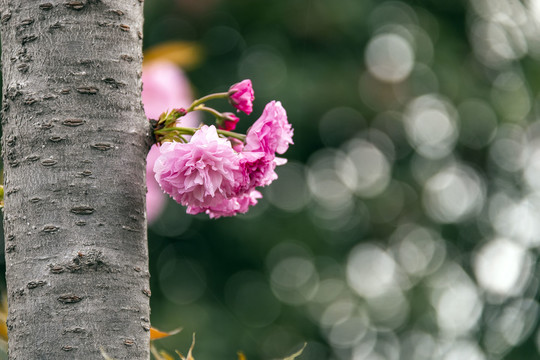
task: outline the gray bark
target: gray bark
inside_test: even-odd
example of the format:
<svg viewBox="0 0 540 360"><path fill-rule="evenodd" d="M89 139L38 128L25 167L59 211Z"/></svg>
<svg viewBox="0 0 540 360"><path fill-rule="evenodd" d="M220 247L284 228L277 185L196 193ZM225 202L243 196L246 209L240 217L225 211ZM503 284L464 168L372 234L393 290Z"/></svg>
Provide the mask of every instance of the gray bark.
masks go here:
<svg viewBox="0 0 540 360"><path fill-rule="evenodd" d="M4 166L5 203L4 216L9 314L9 359L101 359L100 347L115 359L149 359L149 284L145 210L145 160L147 149L147 122L141 105L142 23L142 0L0 0L2 48L3 93L2 142Z"/></svg>

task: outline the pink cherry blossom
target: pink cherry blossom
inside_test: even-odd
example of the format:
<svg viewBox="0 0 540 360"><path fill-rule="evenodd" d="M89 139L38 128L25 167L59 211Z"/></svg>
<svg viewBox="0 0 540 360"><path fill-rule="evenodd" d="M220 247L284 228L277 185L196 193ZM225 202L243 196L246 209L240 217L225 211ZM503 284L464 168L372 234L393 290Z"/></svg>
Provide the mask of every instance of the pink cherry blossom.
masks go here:
<svg viewBox="0 0 540 360"><path fill-rule="evenodd" d="M263 152L257 152L243 151L240 155L241 160L240 160L243 177L243 180L239 184L238 192L247 191L252 188L260 186L264 186L268 185L276 179L277 179L277 175L275 172L276 163L274 162L275 156L268 154L268 155Z"/></svg>
<svg viewBox="0 0 540 360"><path fill-rule="evenodd" d="M244 194L227 199L223 199L221 202L217 202L209 207L204 207L188 206L187 213L192 214L197 214L203 212L209 215L210 218L219 218L223 216L234 216L239 213L244 213L248 211L250 206L253 206L257 204L257 199L262 198L262 194L258 191L253 189L248 193Z"/></svg>
<svg viewBox="0 0 540 360"><path fill-rule="evenodd" d="M233 138L225 138L226 133L220 136L215 126L203 126L195 132L188 143L166 142L159 146L159 155L153 167L155 178L163 190L179 203L187 207L186 211L190 214L206 213L210 218L216 218L244 213L263 196L255 188L268 185L277 179L276 166L285 164L287 160L275 155L284 153L292 143L293 130L286 113L280 102L272 101L266 106L262 115L247 132L245 143ZM253 93L249 79L231 87L230 98L234 99L235 94L240 94L234 103L239 110L251 112ZM223 130L232 131L239 119L233 113L225 113L218 121L218 126Z"/></svg>
<svg viewBox="0 0 540 360"><path fill-rule="evenodd" d="M248 115L252 112L253 108L254 92L252 86L251 80L247 79L233 85L229 89L229 101L238 111L242 111Z"/></svg>
<svg viewBox="0 0 540 360"><path fill-rule="evenodd" d="M241 176L238 154L233 150L229 141L218 136L216 129L213 125L209 127L205 125L194 134L188 143L166 142L160 146L160 154L154 166L155 177L162 189L182 205L190 207L207 209L220 204L225 200L236 196L235 189L239 187L237 183Z"/></svg>
<svg viewBox="0 0 540 360"><path fill-rule="evenodd" d="M147 117L151 119L157 119L162 112L183 106L188 106L193 101L189 83L182 70L172 63L166 62L156 62L143 66L143 73L142 77L143 85L142 97L144 109ZM147 212L147 220L149 224L157 219L164 207L166 202L166 197L155 179L153 171L154 164L156 159L159 155L159 149L155 144L150 150L147 156L146 176L147 184L146 206ZM199 123L197 113L192 113L183 118L182 123L185 126L195 126Z"/></svg>
<svg viewBox="0 0 540 360"><path fill-rule="evenodd" d="M272 101L266 106L262 115L247 132L246 143L241 154L242 159L241 161L244 178L242 185L244 190L258 186L264 186L268 185L276 179L275 166L286 164L286 160L275 156L276 152L282 155L288 148L289 144L293 143L292 139L293 133L292 126L288 122L286 113L280 102Z"/></svg>
<svg viewBox="0 0 540 360"><path fill-rule="evenodd" d="M273 101L267 104L261 116L252 126L248 131L246 139L246 145L243 151L261 151L273 157L275 153L282 154L287 151L289 144L293 144L292 138L293 134L293 130L291 125L288 121L286 112L279 101Z"/></svg>

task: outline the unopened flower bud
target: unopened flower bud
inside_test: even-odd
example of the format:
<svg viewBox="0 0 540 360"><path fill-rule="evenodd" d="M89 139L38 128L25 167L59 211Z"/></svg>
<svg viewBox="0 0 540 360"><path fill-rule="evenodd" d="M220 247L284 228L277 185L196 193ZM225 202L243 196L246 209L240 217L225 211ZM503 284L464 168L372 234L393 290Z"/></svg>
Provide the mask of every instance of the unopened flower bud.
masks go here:
<svg viewBox="0 0 540 360"><path fill-rule="evenodd" d="M177 109L173 109L171 113L175 118L178 118L183 116L187 114L186 109L182 108L175 108Z"/></svg>
<svg viewBox="0 0 540 360"><path fill-rule="evenodd" d="M233 138L229 138L229 140L232 146L233 150L234 150L238 153L242 152L244 145L244 144L241 140Z"/></svg>
<svg viewBox="0 0 540 360"><path fill-rule="evenodd" d="M222 114L222 118L218 120L218 128L223 130L230 131L234 130L236 126L236 125L239 121L238 117L232 113L228 112Z"/></svg>
<svg viewBox="0 0 540 360"><path fill-rule="evenodd" d="M238 111L242 111L249 115L253 109L254 92L252 86L251 80L247 79L231 86L228 93L229 95L229 101Z"/></svg>

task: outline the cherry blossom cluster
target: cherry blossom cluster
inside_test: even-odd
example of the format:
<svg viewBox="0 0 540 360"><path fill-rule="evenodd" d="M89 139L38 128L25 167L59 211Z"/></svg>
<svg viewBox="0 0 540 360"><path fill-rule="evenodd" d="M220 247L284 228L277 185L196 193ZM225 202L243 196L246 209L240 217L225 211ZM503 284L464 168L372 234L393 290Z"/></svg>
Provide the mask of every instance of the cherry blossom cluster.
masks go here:
<svg viewBox="0 0 540 360"><path fill-rule="evenodd" d="M273 101L267 104L262 114L249 129L246 135L233 132L239 119L235 114L229 112L221 113L204 105L207 101L220 98L227 98L230 104L240 111L249 115L253 108L254 94L250 80L245 80L230 87L228 92L212 94L196 100L187 108L179 108L163 114L153 123L155 139L159 145L159 155L154 165L155 178L163 190L179 203L187 207L187 214L207 213L211 219L244 213L263 195L255 188L268 185L278 177L275 171L276 166L285 164L287 160L276 156L286 152L292 141L293 131L285 110L279 101ZM210 113L216 118L216 125L203 125L197 128L182 126L182 117L193 111L205 111Z"/></svg>
<svg viewBox="0 0 540 360"><path fill-rule="evenodd" d="M191 85L188 79L183 72L176 64L164 60L154 61L155 62L146 63L143 67L142 79L143 83L142 100L147 118L152 119L158 119L162 113L164 109L171 109L176 107L180 104L191 104L193 100L191 89ZM166 196L155 179L153 169L155 161L159 155L159 145L155 144L150 148L147 157L146 177L147 189L146 199L147 219L149 225L157 220L165 209L166 205ZM182 118L182 126L197 127L200 123L200 112L192 112Z"/></svg>

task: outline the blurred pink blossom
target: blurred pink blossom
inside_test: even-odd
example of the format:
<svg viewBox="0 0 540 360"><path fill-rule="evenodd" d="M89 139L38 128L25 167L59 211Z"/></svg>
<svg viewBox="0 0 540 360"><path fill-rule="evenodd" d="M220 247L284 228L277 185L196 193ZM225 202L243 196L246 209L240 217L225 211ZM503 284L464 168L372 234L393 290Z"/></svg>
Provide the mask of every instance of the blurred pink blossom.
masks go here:
<svg viewBox="0 0 540 360"><path fill-rule="evenodd" d="M186 77L180 68L173 64L168 62L154 62L143 67L142 82L143 80L142 100L146 116L150 119L158 119L162 113L176 108L186 108L193 102L193 97L188 79ZM198 126L197 114L191 113L180 119L182 126L193 127Z"/></svg>
<svg viewBox="0 0 540 360"><path fill-rule="evenodd" d="M153 168L155 161L160 154L159 149L157 145L153 145L150 150L147 156L146 176L147 184L146 206L147 214L147 219L148 223L153 222L160 214L164 207L166 201L166 197L159 185L155 180L153 170Z"/></svg>
<svg viewBox="0 0 540 360"><path fill-rule="evenodd" d="M157 119L161 113L174 108L185 107L189 106L193 100L189 83L183 72L174 64L167 62L156 62L144 66L142 78L143 84L142 99L146 116L150 119ZM166 196L160 188L154 177L153 170L154 164L156 159L159 155L159 148L155 145L150 149L147 159L146 173L147 183L146 208L148 224L157 219L164 207L166 200ZM182 118L182 125L187 126L196 127L198 124L197 114L192 113Z"/></svg>
<svg viewBox="0 0 540 360"><path fill-rule="evenodd" d="M251 80L247 79L233 85L229 89L229 101L238 111L242 111L248 115L252 112L253 106L254 94L252 86Z"/></svg>

